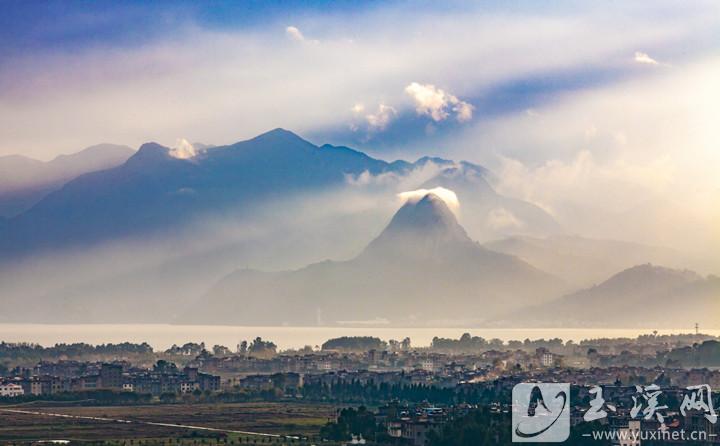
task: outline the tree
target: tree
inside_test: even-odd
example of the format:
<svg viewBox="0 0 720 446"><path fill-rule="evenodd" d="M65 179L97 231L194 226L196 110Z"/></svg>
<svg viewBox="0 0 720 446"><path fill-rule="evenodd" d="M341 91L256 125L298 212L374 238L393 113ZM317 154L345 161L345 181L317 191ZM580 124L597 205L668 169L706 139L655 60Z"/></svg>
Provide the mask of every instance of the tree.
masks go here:
<svg viewBox="0 0 720 446"><path fill-rule="evenodd" d="M230 356L232 353L229 348L226 347L222 345L215 345L213 348L213 355L216 356Z"/></svg>
<svg viewBox="0 0 720 446"><path fill-rule="evenodd" d="M378 426L375 418L375 414L369 411L364 406L360 406L357 410L352 408L342 409L338 417L337 422L331 422L322 428L320 432L322 438L335 441L343 441L350 440L353 435L362 435L364 439L374 440L378 431Z"/></svg>
<svg viewBox="0 0 720 446"><path fill-rule="evenodd" d="M277 351L277 345L270 341L263 341L261 337L257 337L257 338L253 340L248 349L249 353L254 356L259 356L263 357L274 356Z"/></svg>
<svg viewBox="0 0 720 446"><path fill-rule="evenodd" d="M176 364L162 359L157 361L153 368L155 372L163 374L173 374L179 372Z"/></svg>

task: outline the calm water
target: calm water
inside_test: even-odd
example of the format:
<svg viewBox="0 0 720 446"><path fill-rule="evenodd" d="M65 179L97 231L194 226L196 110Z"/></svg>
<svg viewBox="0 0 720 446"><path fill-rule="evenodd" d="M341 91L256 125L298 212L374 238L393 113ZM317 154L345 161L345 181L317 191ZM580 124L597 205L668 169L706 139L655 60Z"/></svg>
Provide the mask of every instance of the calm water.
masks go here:
<svg viewBox="0 0 720 446"><path fill-rule="evenodd" d="M62 325L22 324L0 324L0 341L37 343L46 346L61 342L85 342L90 344L129 342L147 342L156 349L165 349L174 344L180 345L186 342L204 342L210 347L216 344L224 345L233 349L241 340L250 340L258 336L274 342L282 349L319 345L328 339L341 336L375 336L385 340L410 337L414 346L428 346L434 336L457 338L466 332L489 339L516 340L558 337L564 340L576 341L601 337L635 337L641 334L650 334L653 330L631 329L559 329L439 328L399 328L377 327L354 328L340 327L258 327L140 324L116 325L112 324ZM690 333L690 329L659 330L659 334ZM705 334L720 335L720 330L702 330Z"/></svg>

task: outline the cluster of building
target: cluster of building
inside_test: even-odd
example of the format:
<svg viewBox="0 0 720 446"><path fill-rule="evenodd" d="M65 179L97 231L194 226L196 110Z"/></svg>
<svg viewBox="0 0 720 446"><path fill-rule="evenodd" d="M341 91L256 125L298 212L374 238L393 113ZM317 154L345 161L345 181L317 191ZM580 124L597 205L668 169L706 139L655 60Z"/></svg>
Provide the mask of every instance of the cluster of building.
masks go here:
<svg viewBox="0 0 720 446"><path fill-rule="evenodd" d="M511 386L516 382L544 381L571 382L580 385L590 385L662 381L668 385L683 387L704 383L720 389L720 370L625 366L608 366L566 367L566 357L541 347L534 351L516 350L501 351L491 350L475 354L449 354L426 351L315 352L302 355L278 355L267 358L258 358L246 355L216 356L202 353L188 362L182 370L170 362L160 360L151 368L138 368L127 362L100 363L65 360L54 362L41 362L31 369L15 368L6 378L0 378L0 396L37 395L105 388L157 395L165 393L184 393L198 391L232 390L238 387L252 389L287 388L290 392L304 383L325 380L351 379L366 382L372 379L375 383L406 384L423 384L444 387L452 387L464 383L495 382L497 386ZM285 384L277 386L280 379Z"/></svg>
<svg viewBox="0 0 720 446"><path fill-rule="evenodd" d="M220 389L220 376L200 372L196 367L186 367L180 370L173 364L160 361L151 369L136 368L125 362L115 363L91 363L75 361L59 361L57 362L41 362L31 369L17 368L6 377L0 378L0 397L16 397L24 395L51 395L63 392L72 392L105 389L156 395L167 393L186 393L196 391L216 391Z"/></svg>
<svg viewBox="0 0 720 446"><path fill-rule="evenodd" d="M401 388L420 385L435 388L460 390L465 387L483 386L493 395L509 395L516 384L523 382L564 382L574 384L571 423L576 426L587 421L584 417L593 387L602 386L606 400L613 403L614 410L601 421L612 429L625 432L658 430L659 419L639 419L631 414L632 406L628 403L639 385L656 384L674 401L681 401L685 390L693 386L707 386L720 390L720 370L704 368L691 369L654 366L593 366L597 361L594 354L588 355L589 367L570 367L566 357L539 346L535 351L519 350L490 350L474 354L452 354L424 351L313 352L302 355L277 355L273 357L257 358L246 355L215 356L203 351L180 368L171 362L159 360L150 368L137 367L127 362L42 361L30 369L16 367L0 379L0 397L10 398L28 395L52 395L56 393L102 389L158 396L166 394L247 390L256 392L269 391L288 396L301 395L310 385L316 389L350 383L397 386ZM387 435L401 443L414 446L425 446L430 432L472 409L469 405L441 407L426 404L412 407L393 405L382 407L376 416L387 429ZM704 444L720 444L715 424L708 421L707 414L666 410L663 422L670 430L704 431L709 437ZM496 410L509 413L510 406L494 400ZM619 446L639 446L642 440L635 440L615 443Z"/></svg>
<svg viewBox="0 0 720 446"><path fill-rule="evenodd" d="M219 356L207 355L199 355L193 363L203 370L225 376L256 374L288 373L313 374L340 370L397 371L411 372L417 369L435 373L441 373L459 368L466 370L474 370L492 368L503 371L515 368L532 369L558 367L564 364L564 356L551 352L544 348L538 348L533 353L521 350L500 352L492 350L474 354L450 354L428 351L384 351L372 350L365 352L344 352L324 351L301 355L277 355L273 357L264 358L242 355Z"/></svg>

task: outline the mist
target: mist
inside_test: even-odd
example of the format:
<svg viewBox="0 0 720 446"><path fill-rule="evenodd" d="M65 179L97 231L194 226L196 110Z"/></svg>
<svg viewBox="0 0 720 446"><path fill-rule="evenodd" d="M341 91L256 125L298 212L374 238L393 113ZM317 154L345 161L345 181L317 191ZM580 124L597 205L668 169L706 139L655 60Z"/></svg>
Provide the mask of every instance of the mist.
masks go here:
<svg viewBox="0 0 720 446"><path fill-rule="evenodd" d="M96 208L93 221L83 226L84 205L102 203L115 190L107 189L94 197L94 187L106 185L101 169L119 165L129 156L127 146L113 163L51 173L9 166L0 180L0 196L26 184L44 187L1 204L0 231L13 227L1 244L17 251L0 252L0 298L15 309L5 319L54 321L59 314L79 321L172 321L196 305L223 279L237 271L294 272L325 261L352 262L381 234L410 193L420 202L430 191L450 190L459 204L449 206L463 231L485 254L512 257L520 271L536 270L563 284L562 293L598 286L626 269L645 263L707 275L720 273L720 157L716 142L720 68L717 52L717 5L709 1L685 5L660 1L653 10L630 4L514 8L494 2L457 8L406 5L368 6L336 13L312 9L300 15L270 14L257 21L214 24L169 5L143 22L130 15L102 16L140 40L94 32L92 40L55 37L74 36L85 11L51 27L28 30L37 38L12 44L12 29L0 51L5 68L0 75L0 154L19 154L45 160L105 141L137 147L152 140L171 146L168 164L153 144L137 166L112 178L113 185L128 186L107 209ZM222 146L281 126L303 134L298 153L280 146L271 163L263 150L250 163L240 157L228 171L193 169L213 145ZM334 155L332 168L310 161L303 167L323 167L304 177L295 157L310 146ZM203 174L204 197L184 185ZM176 172L153 184L157 166ZM420 159L424 162L390 164L377 160ZM247 201L220 208L241 195ZM411 281L424 271L408 269ZM123 182L128 171L138 183ZM258 166L268 169L249 180ZM292 176L292 187L281 187Z"/></svg>
<svg viewBox="0 0 720 446"><path fill-rule="evenodd" d="M686 252L630 243L622 245L610 241L567 238L562 233L540 235L523 231L525 226L533 228L533 221L522 222L504 207L487 207L485 185L472 196L476 183L458 183L458 178L478 180L472 175L457 176L458 163L440 165L430 161L404 174L391 174L347 176L344 184L334 188L304 193L289 191L285 195L252 206L226 210L220 215L203 215L188 221L179 221L152 234L99 243L91 247L62 248L52 252L37 253L4 263L0 275L1 293L5 304L17 308L13 313L4 315L4 321L16 322L155 323L193 322L186 317L206 305L206 294L227 276L242 270L270 272L294 271L329 260L342 262L357 258L383 230L395 212L407 202L414 203L429 193L436 193L443 198L471 239L486 244L489 249L516 257L566 283L556 289L555 294L531 300L529 304L537 304L570 291L602 281L625 268L649 261L680 268L703 262ZM459 199L455 191L441 187L426 189L420 187L442 177L446 168L453 172L445 185L465 185ZM350 312L334 320L319 320L318 323L362 326L365 322ZM548 247L547 251L524 250L512 241L518 240L542 240ZM477 324L482 320L432 320L439 325ZM497 175L487 174L500 187L509 182L506 170ZM261 296L243 296L244 289L238 288L237 299L255 299ZM505 307L499 306L496 315L506 313ZM414 270L413 274L428 275L427 271ZM626 254L618 259L617 249L622 249ZM509 218L516 224L506 224ZM465 285L458 283L460 291Z"/></svg>
<svg viewBox="0 0 720 446"><path fill-rule="evenodd" d="M213 283L236 269L247 268L269 271L295 269L328 259L343 260L357 255L371 239L377 235L403 200L396 195L407 185L404 178L398 178L380 189L349 184L336 190L307 194L288 192L286 197L255 206L249 212L247 208L229 209L220 216L206 215L189 222L180 221L151 236L133 237L100 243L90 248L62 248L50 253L38 253L4 263L0 273L1 294L5 304L15 306L20 310L3 316L5 320L55 321L59 315L96 322L137 320L142 321L172 321L174 316L199 299ZM120 302L127 312L108 311ZM82 307L97 304L93 315ZM21 304L33 301L36 305Z"/></svg>

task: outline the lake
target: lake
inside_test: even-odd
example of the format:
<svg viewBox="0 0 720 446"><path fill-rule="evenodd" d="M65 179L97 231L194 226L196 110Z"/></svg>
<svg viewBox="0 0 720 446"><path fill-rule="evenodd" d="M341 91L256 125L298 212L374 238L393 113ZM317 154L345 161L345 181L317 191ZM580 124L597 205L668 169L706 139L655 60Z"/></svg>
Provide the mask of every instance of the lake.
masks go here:
<svg viewBox="0 0 720 446"><path fill-rule="evenodd" d="M498 338L504 341L558 337L564 340L579 340L603 337L635 337L640 334L651 334L653 329L604 329L598 328L560 329L556 328L542 329L464 328L395 328L374 326L361 328L339 327L266 327L142 324L0 324L0 341L11 342L30 342L48 346L58 343L85 342L90 344L130 342L147 342L157 350L166 349L173 344L180 345L187 342L204 342L209 347L218 344L234 349L239 342L253 339L258 336L276 343L280 349L296 348L320 345L328 339L343 336L375 336L387 341L391 339L401 340L406 337L410 337L414 346L428 346L434 336L456 338L467 332L475 336L481 336L487 339ZM659 334L690 333L691 329L658 330ZM705 334L720 335L720 330L701 330Z"/></svg>

